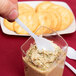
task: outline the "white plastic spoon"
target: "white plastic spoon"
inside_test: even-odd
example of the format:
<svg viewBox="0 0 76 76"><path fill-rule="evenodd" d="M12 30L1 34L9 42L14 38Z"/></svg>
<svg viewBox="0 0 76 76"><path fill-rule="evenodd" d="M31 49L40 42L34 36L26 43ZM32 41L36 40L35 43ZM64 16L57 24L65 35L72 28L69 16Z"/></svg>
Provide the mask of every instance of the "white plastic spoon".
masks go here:
<svg viewBox="0 0 76 76"><path fill-rule="evenodd" d="M39 37L36 35L25 25L17 18L15 21L25 30L34 38L36 45L39 50L43 50L42 49L50 51L54 51L54 47L51 42L51 41L48 40L44 38L40 37Z"/></svg>
<svg viewBox="0 0 76 76"><path fill-rule="evenodd" d="M76 53L75 49L74 49L70 47L68 47L67 56L67 57L71 59L76 60ZM76 69L67 62L65 62L65 65L69 68L76 74Z"/></svg>
<svg viewBox="0 0 76 76"><path fill-rule="evenodd" d="M68 47L67 56L68 58L76 60L76 53L75 49L74 49L70 47Z"/></svg>

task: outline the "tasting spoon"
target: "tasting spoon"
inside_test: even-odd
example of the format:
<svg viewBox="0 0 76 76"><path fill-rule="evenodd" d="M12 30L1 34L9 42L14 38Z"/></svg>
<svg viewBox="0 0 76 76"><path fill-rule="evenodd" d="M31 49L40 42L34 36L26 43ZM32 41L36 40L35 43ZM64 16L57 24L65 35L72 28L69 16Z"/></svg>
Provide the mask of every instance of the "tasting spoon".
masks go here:
<svg viewBox="0 0 76 76"><path fill-rule="evenodd" d="M73 47L68 47L67 56L70 60L71 59L76 60L76 53L75 49L71 48ZM71 65L67 62L65 62L65 65L69 68L76 74L76 69Z"/></svg>
<svg viewBox="0 0 76 76"><path fill-rule="evenodd" d="M24 24L18 19L18 18L14 20L25 30L34 38L36 45L39 50L43 50L42 49L50 51L54 51L54 47L51 42L51 41L41 37L39 37L36 35Z"/></svg>

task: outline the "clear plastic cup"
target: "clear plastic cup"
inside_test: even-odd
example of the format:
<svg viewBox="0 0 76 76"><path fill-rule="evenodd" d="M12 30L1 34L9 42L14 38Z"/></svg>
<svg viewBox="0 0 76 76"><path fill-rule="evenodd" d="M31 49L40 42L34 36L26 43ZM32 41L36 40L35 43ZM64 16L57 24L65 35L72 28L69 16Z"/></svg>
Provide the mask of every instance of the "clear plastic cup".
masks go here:
<svg viewBox="0 0 76 76"><path fill-rule="evenodd" d="M24 64L24 68L25 76L62 76L64 68L64 64L66 57L67 50L68 46L66 41L57 33L52 30L52 29L51 29L43 26L39 27L35 33L38 34L39 34L40 31L40 35L45 38L52 41L60 47L65 53L65 55L60 58L59 62L54 65L51 66L53 67L49 67L51 68L47 71L42 71L40 70L32 64L26 61L24 61L23 57L27 56L26 55L27 50L30 48L30 44L32 43L33 44L35 42L33 38L31 37L21 46L22 56L22 57ZM49 31L50 34L48 34Z"/></svg>

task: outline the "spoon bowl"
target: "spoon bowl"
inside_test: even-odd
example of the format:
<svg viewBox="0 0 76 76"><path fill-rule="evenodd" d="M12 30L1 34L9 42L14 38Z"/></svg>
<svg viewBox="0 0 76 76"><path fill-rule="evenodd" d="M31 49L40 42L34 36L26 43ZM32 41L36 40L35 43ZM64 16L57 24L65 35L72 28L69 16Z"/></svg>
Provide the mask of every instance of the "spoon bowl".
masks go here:
<svg viewBox="0 0 76 76"><path fill-rule="evenodd" d="M67 57L71 59L76 60L76 53L75 49L71 48L73 47L68 47L67 56Z"/></svg>

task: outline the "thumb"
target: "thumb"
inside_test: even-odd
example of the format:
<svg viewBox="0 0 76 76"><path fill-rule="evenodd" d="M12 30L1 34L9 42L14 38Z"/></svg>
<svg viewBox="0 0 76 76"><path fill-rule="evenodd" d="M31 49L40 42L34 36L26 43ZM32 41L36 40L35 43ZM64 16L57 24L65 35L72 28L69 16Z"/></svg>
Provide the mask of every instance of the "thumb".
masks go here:
<svg viewBox="0 0 76 76"><path fill-rule="evenodd" d="M10 21L14 21L18 16L18 13L17 8L18 10L17 4L17 0L0 0L0 16L5 18Z"/></svg>

